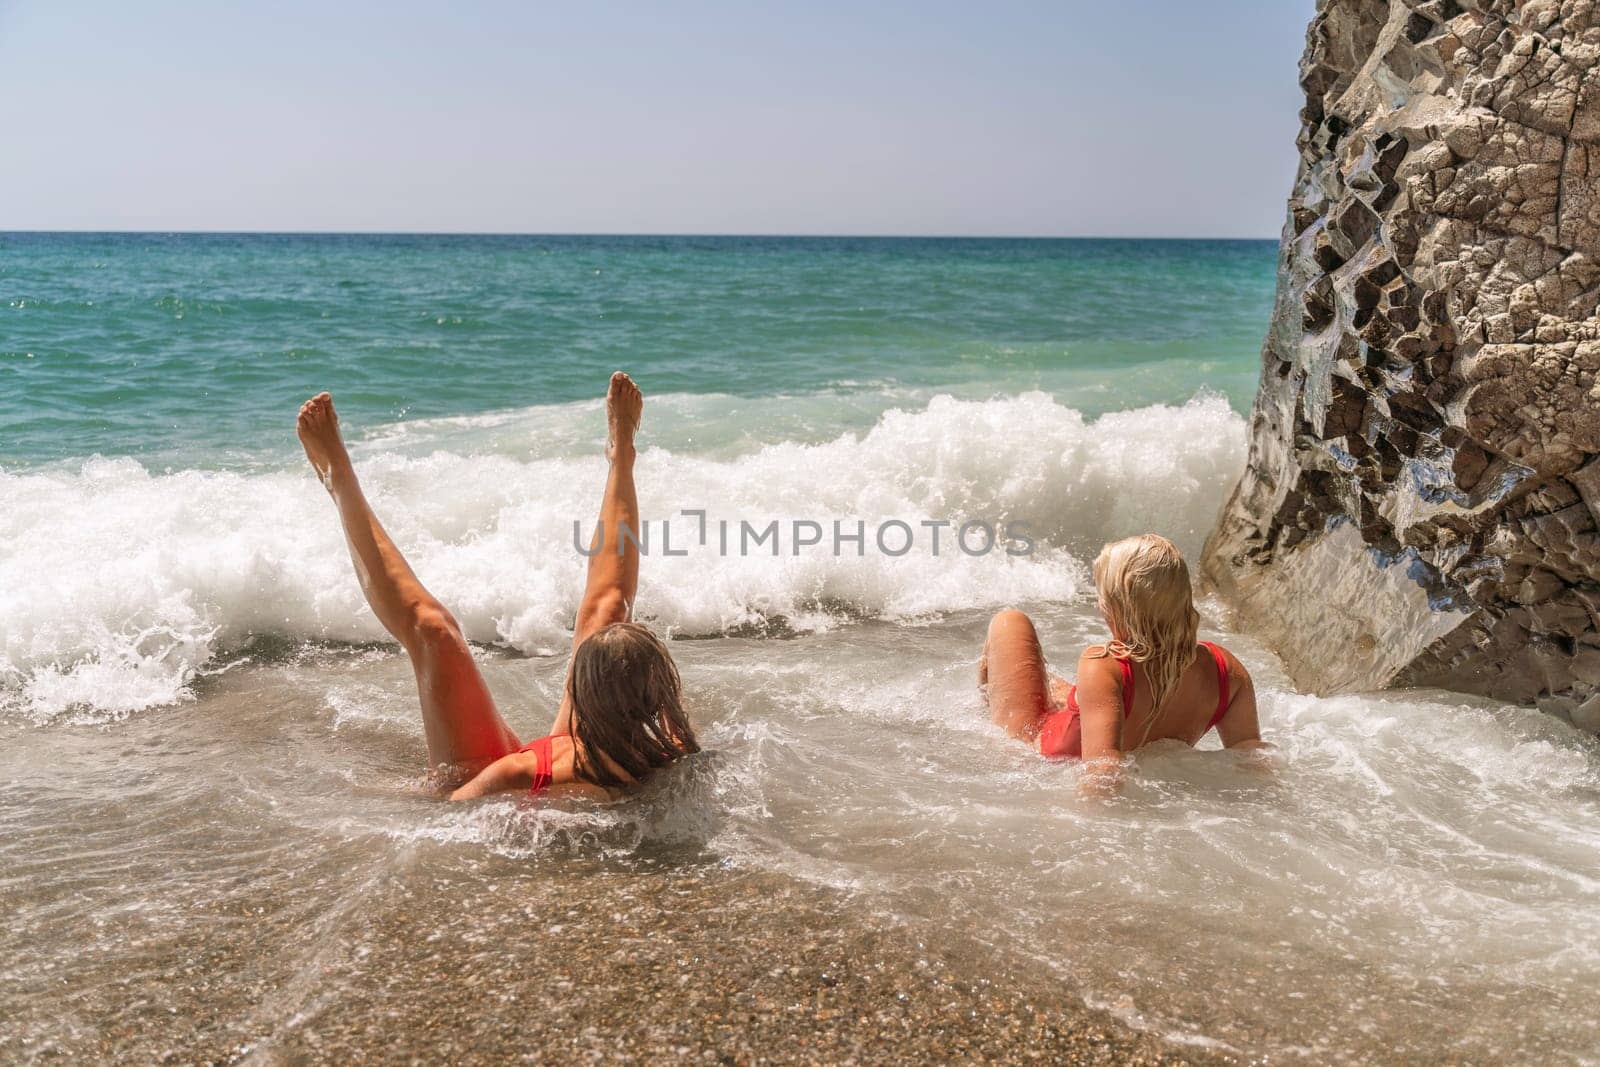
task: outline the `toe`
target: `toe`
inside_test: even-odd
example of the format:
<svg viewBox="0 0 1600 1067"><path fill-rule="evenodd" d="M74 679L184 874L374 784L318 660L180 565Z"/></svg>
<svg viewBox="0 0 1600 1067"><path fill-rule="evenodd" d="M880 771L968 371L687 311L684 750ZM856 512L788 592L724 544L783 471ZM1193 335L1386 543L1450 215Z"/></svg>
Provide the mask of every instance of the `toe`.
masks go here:
<svg viewBox="0 0 1600 1067"><path fill-rule="evenodd" d="M306 401L300 408L298 420L301 425L308 428L318 427L327 421L331 414L331 398L328 393L324 392L316 395Z"/></svg>

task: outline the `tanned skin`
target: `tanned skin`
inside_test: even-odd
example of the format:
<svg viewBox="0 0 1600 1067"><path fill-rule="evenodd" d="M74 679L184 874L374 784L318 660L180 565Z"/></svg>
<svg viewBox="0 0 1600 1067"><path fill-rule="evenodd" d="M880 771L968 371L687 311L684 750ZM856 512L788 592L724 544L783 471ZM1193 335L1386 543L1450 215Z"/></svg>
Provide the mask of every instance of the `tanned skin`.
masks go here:
<svg viewBox="0 0 1600 1067"><path fill-rule="evenodd" d="M336 505L356 573L367 602L383 626L404 646L416 676L430 765L470 779L450 795L453 800L469 799L497 792L529 789L534 781L535 756L522 752L518 737L501 716L455 618L421 583L370 507L344 443L331 396L325 392L309 399L300 409L296 430L309 460ZM636 533L640 529L634 480L635 436L642 413L642 393L627 375L619 371L611 377L606 399L609 467L596 536L597 551L589 559L586 585L577 615L574 649L598 629L630 618L639 576L639 546L619 534L623 524ZM605 789L578 780L570 710L564 699L552 729L552 791L609 796Z"/></svg>

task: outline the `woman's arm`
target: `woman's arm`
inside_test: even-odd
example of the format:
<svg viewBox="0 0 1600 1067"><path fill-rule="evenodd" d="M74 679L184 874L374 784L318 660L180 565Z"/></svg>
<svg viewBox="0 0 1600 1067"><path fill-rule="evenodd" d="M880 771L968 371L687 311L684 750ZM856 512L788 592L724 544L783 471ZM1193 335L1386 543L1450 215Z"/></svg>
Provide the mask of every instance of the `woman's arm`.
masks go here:
<svg viewBox="0 0 1600 1067"><path fill-rule="evenodd" d="M1226 750L1238 751L1245 754L1244 764L1247 769L1270 775L1275 771L1274 746L1260 738L1256 698L1253 683L1248 671L1232 654L1224 650L1229 665L1230 703L1217 727L1220 738Z"/></svg>
<svg viewBox="0 0 1600 1067"><path fill-rule="evenodd" d="M1077 691L1080 718L1083 771L1080 781L1080 791L1087 796L1105 797L1114 795L1119 791L1122 777L1123 705L1121 672L1111 657L1091 655L1087 650L1079 660Z"/></svg>
<svg viewBox="0 0 1600 1067"><path fill-rule="evenodd" d="M1219 737L1226 749L1256 749L1273 747L1261 739L1256 698L1252 679L1247 669L1230 653L1225 652L1229 668L1230 702L1217 727Z"/></svg>
<svg viewBox="0 0 1600 1067"><path fill-rule="evenodd" d="M516 752L500 758L487 766L470 780L450 794L449 799L455 801L474 799L495 793L510 791L524 791L532 788L536 771L536 758L532 753Z"/></svg>

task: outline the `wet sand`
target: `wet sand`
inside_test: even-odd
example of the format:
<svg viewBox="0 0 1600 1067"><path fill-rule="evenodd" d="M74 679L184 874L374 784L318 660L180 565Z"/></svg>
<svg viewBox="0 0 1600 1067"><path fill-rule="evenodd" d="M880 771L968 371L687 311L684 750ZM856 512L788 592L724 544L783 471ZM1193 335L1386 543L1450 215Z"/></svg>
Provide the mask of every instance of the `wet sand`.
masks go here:
<svg viewBox="0 0 1600 1067"><path fill-rule="evenodd" d="M1070 987L971 943L930 944L831 891L715 867L617 872L584 863L530 872L522 861L494 857L461 872L426 848L390 877L374 883L360 901L297 930L292 909L274 910L270 883L215 903L231 919L110 963L111 970L75 966L69 952L45 970L60 995L7 1025L0 1056L10 1062L99 1059L119 1062L206 1063L598 1062L813 1063L1033 1062L1066 1064L1218 1062L1194 1049L1179 1050L1083 1007Z"/></svg>

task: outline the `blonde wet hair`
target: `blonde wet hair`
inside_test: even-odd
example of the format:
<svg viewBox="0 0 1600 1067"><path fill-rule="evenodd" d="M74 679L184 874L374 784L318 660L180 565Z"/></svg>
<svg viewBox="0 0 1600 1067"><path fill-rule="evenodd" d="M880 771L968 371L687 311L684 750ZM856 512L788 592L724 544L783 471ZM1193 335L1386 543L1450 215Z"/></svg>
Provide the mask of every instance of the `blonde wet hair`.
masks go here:
<svg viewBox="0 0 1600 1067"><path fill-rule="evenodd" d="M1152 709L1144 721L1139 744L1147 737L1163 705L1197 655L1198 613L1194 606L1189 571L1180 551L1167 539L1155 534L1143 534L1106 544L1093 563L1093 576L1098 592L1098 607L1112 629L1112 638L1097 654L1144 664L1151 688Z"/></svg>

